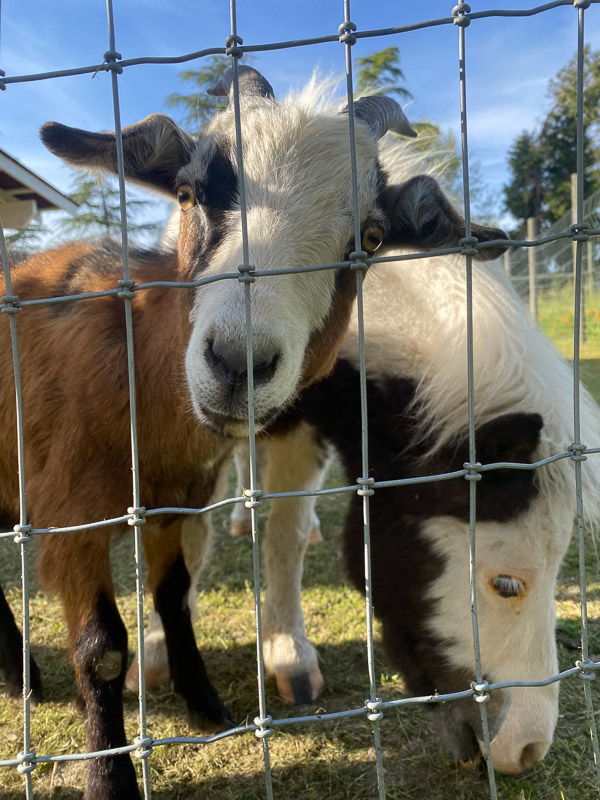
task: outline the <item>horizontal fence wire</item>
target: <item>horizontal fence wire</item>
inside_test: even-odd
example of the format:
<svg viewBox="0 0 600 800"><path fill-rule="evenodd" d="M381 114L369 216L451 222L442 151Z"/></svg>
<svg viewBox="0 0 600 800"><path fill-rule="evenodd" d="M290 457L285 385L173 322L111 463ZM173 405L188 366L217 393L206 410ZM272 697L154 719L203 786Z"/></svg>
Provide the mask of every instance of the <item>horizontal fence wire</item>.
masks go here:
<svg viewBox="0 0 600 800"><path fill-rule="evenodd" d="M151 798L150 759L153 749L169 745L208 744L241 734L253 733L262 740L267 799L274 798L269 749L271 731L297 725L366 718L372 723L379 799L386 798L380 724L383 709L472 699L479 704L488 767L490 796L497 798L485 704L492 692L508 688L546 686L574 676L582 677L594 759L600 769L600 754L589 678L600 668L600 662L590 659L585 574L584 513L581 482L581 460L600 454L600 444L580 445L579 376L580 302L585 241L581 235L585 217L582 179L578 180L576 224L533 239L507 241L508 248L540 248L555 243L575 242L574 363L574 419L575 441L571 449L530 464L507 462L478 464L475 446L472 267L473 252L498 245L499 240L481 243L471 240L467 95L467 42L474 32L468 26L483 19L532 17L563 6L575 6L578 17L578 72L577 85L578 131L577 174L583 176L583 79L584 11L600 0L559 0L527 9L498 9L478 12L461 2L449 16L408 25L359 31L351 20L350 0L343 1L343 21L338 32L317 37L262 44L244 44L238 32L236 1L231 0L231 31L224 45L177 56L124 58L117 52L111 0L107 0L109 47L101 63L28 75L0 75L0 89L16 91L19 84L106 71L111 73L121 209L123 278L114 289L30 300L13 297L8 257L0 223L0 254L7 292L0 305L0 311L9 317L17 414L20 514L15 530L0 533L0 538L13 537L21 552L23 613L23 751L13 758L0 761L0 767L15 767L23 775L26 800L34 797L32 773L37 763L77 761L129 752L141 761L144 798ZM460 246L387 257L369 257L362 252L353 113L348 113L356 253L347 261L270 270L255 269L250 262L244 182L244 130L240 111L238 59L245 53L258 53L328 43L343 44L349 111L353 106L352 47L357 40L395 36L446 25L456 26L458 35L465 234ZM119 84L130 67L186 63L222 53L230 56L233 69L233 96L242 221L243 262L238 271L187 282L157 281L136 285L129 276L125 175L120 117ZM141 530L145 520L164 515L199 515L243 502L251 511L259 715L254 721L210 736L152 737L147 730L144 676L143 600ZM222 280L242 281L245 296L247 347L250 468L250 487L243 496L231 497L199 508L167 507L144 509L140 491L132 305L138 293L158 289L194 289ZM135 544L136 608L139 663L139 728L137 737L129 745L86 753L36 754L31 741L28 557L28 545L35 536L74 533L127 523L132 526ZM17 325L26 325L28 307L92 300L109 296L122 297L125 310L129 392L132 481L132 506L117 517L66 527L35 528L28 523L23 408ZM362 474L355 484L323 489L268 493L261 490L257 473L254 410L251 295L253 282L275 276L346 268L355 271L359 314L359 347L362 436ZM272 719L266 705L261 621L258 507L262 502L280 498L316 497L357 492L363 503L369 697L362 706L342 711ZM467 291L467 330L469 461L461 471L380 482L370 476L368 458L368 417L362 305L362 283L365 270L372 264L408 261L448 254L464 254ZM576 476L577 526L579 539L582 628L582 657L573 667L541 680L522 680L487 684L483 677L479 652L475 558L476 538L477 481L481 474L500 469L534 470L565 458L573 461ZM469 690L381 701L377 696L374 650L369 501L374 490L448 480L461 477L470 481L470 574L474 653L474 680ZM600 235L597 217L585 229L586 239Z"/></svg>

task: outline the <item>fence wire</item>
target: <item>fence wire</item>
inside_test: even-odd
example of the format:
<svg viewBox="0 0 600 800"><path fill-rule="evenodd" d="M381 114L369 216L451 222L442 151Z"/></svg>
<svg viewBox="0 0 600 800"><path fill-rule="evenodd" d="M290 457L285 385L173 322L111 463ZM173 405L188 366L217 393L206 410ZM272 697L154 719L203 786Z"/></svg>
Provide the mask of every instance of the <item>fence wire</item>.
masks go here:
<svg viewBox="0 0 600 800"><path fill-rule="evenodd" d="M574 350L573 412L575 441L569 449L532 464L495 463L478 464L475 445L472 266L473 254L495 243L479 243L471 236L467 95L467 41L471 24L485 18L518 18L538 15L562 6L574 6L578 16L577 54L577 175L583 176L583 95L584 19L586 10L600 0L559 0L527 9L500 9L476 12L466 2L456 5L449 16L404 26L359 31L352 21L350 0L344 0L339 31L318 37L263 44L245 44L237 28L236 0L230 2L231 28L224 45L172 57L123 58L117 50L112 1L107 0L108 48L101 63L64 70L7 76L0 69L0 90L17 90L17 84L106 71L111 73L121 212L123 277L112 290L24 301L13 295L10 270L3 232L0 223L0 254L7 290L0 306L10 326L17 419L20 517L13 531L0 533L0 538L12 537L20 549L22 569L23 691L23 747L15 758L0 761L0 767L16 769L23 777L26 799L34 798L32 773L39 763L85 760L128 752L141 761L144 799L151 798L150 756L157 747L180 744L207 744L252 731L263 743L266 797L274 798L268 741L274 730L290 726L366 717L373 727L378 797L386 799L380 724L384 709L419 704L434 704L472 697L479 705L488 770L490 798L498 797L491 756L485 703L494 691L514 687L541 687L578 675L583 679L585 702L595 766L600 771L600 753L590 683L600 664L590 660L585 571L584 515L580 466L586 456L600 454L600 443L581 444L579 405L579 358L583 264L589 256L589 244L600 232L595 206L584 205L583 180L578 180L575 225L562 221L557 228L534 240L510 242L511 248L575 247L573 344ZM433 250L426 256L463 253L467 291L467 332L469 460L462 470L431 476L379 481L368 475L368 424L362 288L365 271L372 264L425 258L422 253L370 258L362 251L354 137L352 47L358 39L408 35L412 32L444 25L457 27L464 200L465 237L457 247ZM243 262L238 272L186 282L158 281L136 285L129 273L126 194L118 85L132 66L185 63L220 53L230 57L233 68L233 96L242 226ZM147 729L144 660L143 591L141 529L146 519L167 514L200 515L221 507L243 502L251 509L259 716L251 722L214 735L153 738ZM200 508L167 507L144 509L140 490L132 309L137 294L158 288L191 289L219 280L237 280L244 285L246 317L250 464L250 488L240 495ZM28 545L35 536L78 533L126 522L134 528L139 668L139 734L126 746L88 753L36 754L31 737L31 696L29 632ZM35 528L28 523L23 408L18 335L18 313L30 306L86 301L113 295L124 300L129 387L132 484L132 505L116 518L57 528ZM250 264L244 174L244 133L240 111L238 60L242 55L319 44L344 44L354 219L355 250L346 261L275 270L257 270ZM264 493L258 484L255 444L251 297L253 284L270 276L346 268L356 272L362 439L362 474L355 484L319 490ZM266 704L261 622L258 506L263 500L357 492L363 504L369 695L362 706L343 711L272 719ZM483 679L479 646L475 564L477 485L482 473L501 468L533 470L564 458L574 462L580 568L582 658L571 668L542 680L524 680L490 684ZM470 482L470 585L475 676L470 688L459 692L381 701L377 696L374 652L369 499L376 489L448 480L460 476Z"/></svg>

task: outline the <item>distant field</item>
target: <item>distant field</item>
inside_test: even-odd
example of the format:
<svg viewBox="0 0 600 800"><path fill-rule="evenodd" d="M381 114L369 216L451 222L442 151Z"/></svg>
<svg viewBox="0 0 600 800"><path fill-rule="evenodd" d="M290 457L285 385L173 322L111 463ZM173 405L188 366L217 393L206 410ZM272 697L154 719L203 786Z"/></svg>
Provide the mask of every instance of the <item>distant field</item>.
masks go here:
<svg viewBox="0 0 600 800"><path fill-rule="evenodd" d="M573 354L574 323L573 304L573 290L571 286L556 293L548 293L540 292L538 300L538 323L566 357L572 358ZM600 359L600 292L595 290L586 292L585 301L585 340L581 342L581 359Z"/></svg>

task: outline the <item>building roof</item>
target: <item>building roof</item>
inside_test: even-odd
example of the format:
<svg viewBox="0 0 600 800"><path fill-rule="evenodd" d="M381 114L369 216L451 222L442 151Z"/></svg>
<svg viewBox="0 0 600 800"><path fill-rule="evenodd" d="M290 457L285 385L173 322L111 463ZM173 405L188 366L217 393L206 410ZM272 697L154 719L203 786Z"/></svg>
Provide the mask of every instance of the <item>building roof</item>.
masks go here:
<svg viewBox="0 0 600 800"><path fill-rule="evenodd" d="M63 210L73 215L79 207L72 200L24 165L5 151L0 148L0 214L6 227L23 227L33 218L37 217L40 211ZM16 220L20 223L13 225Z"/></svg>

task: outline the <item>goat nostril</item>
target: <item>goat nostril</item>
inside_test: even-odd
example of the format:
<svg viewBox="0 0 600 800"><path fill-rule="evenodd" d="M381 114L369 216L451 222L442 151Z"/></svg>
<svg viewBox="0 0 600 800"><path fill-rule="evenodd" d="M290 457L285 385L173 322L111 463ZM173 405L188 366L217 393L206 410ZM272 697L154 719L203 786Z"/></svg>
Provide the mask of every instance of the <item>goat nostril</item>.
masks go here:
<svg viewBox="0 0 600 800"><path fill-rule="evenodd" d="M542 761L548 750L550 745L548 742L534 742L525 746L522 751L520 763L522 770L528 769L538 762Z"/></svg>
<svg viewBox="0 0 600 800"><path fill-rule="evenodd" d="M280 353L276 353L267 361L268 356L260 361L255 362L253 372L255 385L258 385L266 383L270 381L275 373L280 359Z"/></svg>

